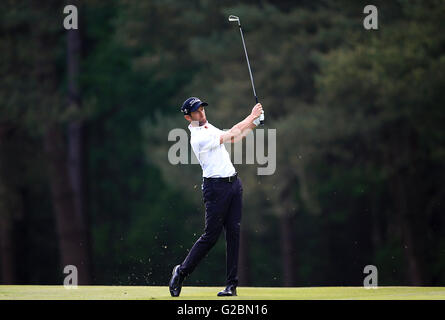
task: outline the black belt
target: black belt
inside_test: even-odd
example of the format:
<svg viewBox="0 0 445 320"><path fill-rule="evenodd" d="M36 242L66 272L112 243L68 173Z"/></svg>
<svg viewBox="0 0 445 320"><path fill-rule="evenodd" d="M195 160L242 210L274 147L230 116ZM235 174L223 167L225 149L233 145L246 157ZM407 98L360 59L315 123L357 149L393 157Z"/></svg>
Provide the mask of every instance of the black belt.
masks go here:
<svg viewBox="0 0 445 320"><path fill-rule="evenodd" d="M221 177L209 178L203 177L204 181L216 181L229 182L233 182L237 180L237 178L238 174L236 172L235 175L228 177Z"/></svg>

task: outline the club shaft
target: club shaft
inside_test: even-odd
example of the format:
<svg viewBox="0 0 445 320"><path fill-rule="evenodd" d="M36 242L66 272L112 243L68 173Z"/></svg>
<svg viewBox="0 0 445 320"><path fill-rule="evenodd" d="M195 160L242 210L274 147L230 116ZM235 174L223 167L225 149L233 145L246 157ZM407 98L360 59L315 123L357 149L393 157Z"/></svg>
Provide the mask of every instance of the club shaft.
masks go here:
<svg viewBox="0 0 445 320"><path fill-rule="evenodd" d="M244 50L247 62L249 73L251 81L253 91L255 99L256 99L256 103L258 103L258 100L254 84L254 82L252 74L250 65L248 56L247 51L245 44L245 43L241 26L239 25L240 32L242 40Z"/></svg>

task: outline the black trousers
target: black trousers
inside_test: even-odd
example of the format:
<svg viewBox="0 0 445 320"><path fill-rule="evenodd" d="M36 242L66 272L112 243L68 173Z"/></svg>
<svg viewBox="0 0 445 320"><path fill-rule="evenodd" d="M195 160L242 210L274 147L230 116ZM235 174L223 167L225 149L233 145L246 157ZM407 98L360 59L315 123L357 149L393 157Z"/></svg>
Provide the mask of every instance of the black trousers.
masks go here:
<svg viewBox="0 0 445 320"><path fill-rule="evenodd" d="M187 256L181 265L179 271L186 275L190 274L216 243L223 229L225 230L226 248L226 261L227 285L238 285L238 263L240 232L240 225L242 213L242 185L239 178L232 182L227 182L216 179L207 180L205 179L202 186L203 198L205 206L205 227L204 232L195 243Z"/></svg>

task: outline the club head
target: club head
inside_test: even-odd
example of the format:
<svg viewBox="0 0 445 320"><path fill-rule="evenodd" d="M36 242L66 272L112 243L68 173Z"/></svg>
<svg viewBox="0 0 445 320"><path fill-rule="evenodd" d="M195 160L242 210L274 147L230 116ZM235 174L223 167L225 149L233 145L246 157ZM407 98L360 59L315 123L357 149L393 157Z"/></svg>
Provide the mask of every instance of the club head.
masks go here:
<svg viewBox="0 0 445 320"><path fill-rule="evenodd" d="M230 15L228 19L230 22L236 22L234 21L238 22L239 26L240 25L240 21L239 17L232 15Z"/></svg>

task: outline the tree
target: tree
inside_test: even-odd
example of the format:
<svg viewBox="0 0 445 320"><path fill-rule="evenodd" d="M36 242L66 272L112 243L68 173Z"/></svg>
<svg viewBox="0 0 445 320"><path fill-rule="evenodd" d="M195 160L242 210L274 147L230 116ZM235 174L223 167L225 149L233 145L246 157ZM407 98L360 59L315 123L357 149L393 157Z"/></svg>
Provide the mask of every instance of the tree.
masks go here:
<svg viewBox="0 0 445 320"><path fill-rule="evenodd" d="M443 95L438 88L443 85L443 78L437 75L442 74L444 57L439 49L444 43L443 35L435 33L436 27L443 19L443 12L439 11L440 3L432 1L427 7L419 2L402 3L403 18L379 31L377 35L369 35L364 45L358 42L349 49L342 48L326 57L322 74L319 79L320 94L319 98L322 103L343 111L342 116L357 124L344 144L363 143L366 147L363 161L366 166L365 170L373 169L378 176L382 177L383 194L389 193L387 206L382 208L385 212L374 218L387 220L386 243L395 238L407 262L406 275L412 285L423 285L432 283L426 262L435 254L430 250L435 236L428 237L428 228L434 215L430 209L432 199L427 194L442 194L442 189L435 177L443 175L443 168L438 161L437 155L442 153L443 143L439 120L443 117L440 110L443 103Z"/></svg>
<svg viewBox="0 0 445 320"><path fill-rule="evenodd" d="M89 277L88 262L88 245L82 236L86 229L84 222L76 218L76 205L68 170L67 144L65 138L66 121L71 119L70 111L62 104L64 68L59 65L64 52L61 42L65 34L62 28L62 20L47 20L48 15L55 16L64 12L60 2L48 2L44 4L31 4L24 2L7 3L2 18L3 42L2 58L4 70L9 70L8 76L4 78L0 98L2 102L2 120L20 129L26 131L28 135L43 142L48 162L48 171L61 260L62 267L68 264L75 264L79 269L79 283L89 283ZM36 166L41 164L35 161ZM69 60L73 61L71 54Z"/></svg>

